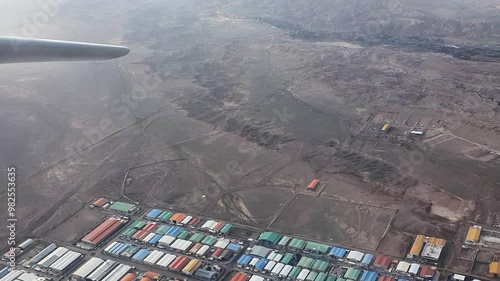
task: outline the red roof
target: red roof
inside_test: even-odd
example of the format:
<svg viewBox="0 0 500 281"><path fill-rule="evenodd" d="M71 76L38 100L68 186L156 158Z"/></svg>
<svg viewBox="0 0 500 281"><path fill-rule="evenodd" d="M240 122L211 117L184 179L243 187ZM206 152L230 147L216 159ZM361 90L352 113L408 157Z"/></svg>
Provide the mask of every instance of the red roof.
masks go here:
<svg viewBox="0 0 500 281"><path fill-rule="evenodd" d="M381 275L378 279L378 281L395 281L395 277L385 275Z"/></svg>
<svg viewBox="0 0 500 281"><path fill-rule="evenodd" d="M105 198L100 198L98 199L91 204L98 207L101 207L105 205L105 204L109 202L109 200Z"/></svg>
<svg viewBox="0 0 500 281"><path fill-rule="evenodd" d="M381 256L377 256L374 261L373 265L377 267L383 267L387 268L391 263L391 259L387 257Z"/></svg>
<svg viewBox="0 0 500 281"><path fill-rule="evenodd" d="M148 271L144 273L143 276L144 277L146 277L152 279L158 279L161 275L158 273L150 271Z"/></svg>
<svg viewBox="0 0 500 281"><path fill-rule="evenodd" d="M149 232L154 232L158 227L158 223L154 222L150 222L152 223L149 223L142 229Z"/></svg>
<svg viewBox="0 0 500 281"><path fill-rule="evenodd" d="M307 189L314 189L317 185L319 183L319 179L314 179L307 187Z"/></svg>
<svg viewBox="0 0 500 281"><path fill-rule="evenodd" d="M133 273L128 273L119 280L121 281L133 281L137 276Z"/></svg>
<svg viewBox="0 0 500 281"><path fill-rule="evenodd" d="M225 249L219 248L217 248L212 255L212 257L219 257L221 255L224 250Z"/></svg>
<svg viewBox="0 0 500 281"><path fill-rule="evenodd" d="M195 226L200 220L200 219L196 217L192 219L191 219L188 224L190 226Z"/></svg>
<svg viewBox="0 0 500 281"><path fill-rule="evenodd" d="M230 281L244 281L248 280L249 276L246 274L241 272L237 272L232 278Z"/></svg>
<svg viewBox="0 0 500 281"><path fill-rule="evenodd" d="M215 230L213 231L219 231L225 224L225 222L221 221L219 222L215 225L213 229Z"/></svg>
<svg viewBox="0 0 500 281"><path fill-rule="evenodd" d="M113 218L109 218L98 226L88 234L84 237L82 239L83 242L85 242L93 244L97 244L122 225L122 223L120 220Z"/></svg>
<svg viewBox="0 0 500 281"><path fill-rule="evenodd" d="M435 274L436 270L432 266L426 265L422 265L421 268L419 276L424 277L433 277Z"/></svg>

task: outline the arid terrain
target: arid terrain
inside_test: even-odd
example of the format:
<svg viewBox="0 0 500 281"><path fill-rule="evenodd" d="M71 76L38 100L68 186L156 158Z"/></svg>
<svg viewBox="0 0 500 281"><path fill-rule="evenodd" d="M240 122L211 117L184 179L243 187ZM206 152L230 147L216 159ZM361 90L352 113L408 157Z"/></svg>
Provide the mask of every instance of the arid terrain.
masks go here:
<svg viewBox="0 0 500 281"><path fill-rule="evenodd" d="M457 230L468 222L491 225L494 212L500 212L500 32L500 5L498 1L323 0L319 1L287 0L203 1L199 0L91 1L63 1L48 14L35 0L21 5L12 0L0 4L0 33L8 35L40 37L127 45L132 53L118 61L8 65L0 66L0 143L1 181L4 186L7 166L16 166L18 177L17 201L18 236L42 236L62 224L71 225L67 218L76 214L89 199L102 196L215 217L249 226L273 229L331 243L348 244L394 256L405 256L413 235L421 233L444 238L455 244ZM305 195L305 187L313 179L320 178L319 191ZM47 13L48 23L26 26L39 13ZM422 137L409 136L412 129L426 132ZM390 131L382 135L379 125L391 124ZM1 241L9 233L0 228ZM6 208L0 209L0 216L6 218ZM7 16L16 12L20 17Z"/></svg>

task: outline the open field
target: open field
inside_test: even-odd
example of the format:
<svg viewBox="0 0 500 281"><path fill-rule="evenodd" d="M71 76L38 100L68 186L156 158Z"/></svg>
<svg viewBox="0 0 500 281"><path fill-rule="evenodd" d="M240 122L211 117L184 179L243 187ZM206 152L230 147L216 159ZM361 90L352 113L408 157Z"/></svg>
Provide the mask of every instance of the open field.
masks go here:
<svg viewBox="0 0 500 281"><path fill-rule="evenodd" d="M70 244L76 243L79 239L96 226L101 223L104 216L101 212L92 210L91 209L83 208L75 215L65 221L59 225L49 233L46 236L47 238L55 240L64 242Z"/></svg>
<svg viewBox="0 0 500 281"><path fill-rule="evenodd" d="M282 232L299 235L317 240L346 245L362 249L375 250L388 227L395 210L391 209L375 207L338 200L299 194L298 194L273 225L272 228Z"/></svg>

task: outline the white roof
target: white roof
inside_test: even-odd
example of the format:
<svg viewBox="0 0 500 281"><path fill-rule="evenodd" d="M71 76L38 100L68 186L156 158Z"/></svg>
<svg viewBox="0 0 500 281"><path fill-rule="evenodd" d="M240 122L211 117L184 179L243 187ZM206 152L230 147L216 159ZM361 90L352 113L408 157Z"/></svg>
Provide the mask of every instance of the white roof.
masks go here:
<svg viewBox="0 0 500 281"><path fill-rule="evenodd" d="M283 257L283 255L281 254L277 254L274 258L273 260L277 262L279 262Z"/></svg>
<svg viewBox="0 0 500 281"><path fill-rule="evenodd" d="M37 264L43 267L48 267L61 257L67 252L69 251L67 248L63 247L59 247L51 253L39 262Z"/></svg>
<svg viewBox="0 0 500 281"><path fill-rule="evenodd" d="M350 251L347 257L348 260L352 260L360 262L363 259L364 253L357 251Z"/></svg>
<svg viewBox="0 0 500 281"><path fill-rule="evenodd" d="M109 252L118 242L115 241L115 242L110 243L104 250L105 252Z"/></svg>
<svg viewBox="0 0 500 281"><path fill-rule="evenodd" d="M281 271L280 271L279 275L284 277L288 276L288 275L292 269L294 267L290 265L285 265Z"/></svg>
<svg viewBox="0 0 500 281"><path fill-rule="evenodd" d="M283 236L281 240L279 241L278 245L284 246L292 239L288 236Z"/></svg>
<svg viewBox="0 0 500 281"><path fill-rule="evenodd" d="M454 274L453 277L453 279L460 280L465 280L465 276L463 275L458 274Z"/></svg>
<svg viewBox="0 0 500 281"><path fill-rule="evenodd" d="M155 237L156 234L154 233L149 233L143 240L144 242L148 242L154 237Z"/></svg>
<svg viewBox="0 0 500 281"><path fill-rule="evenodd" d="M269 260L274 260L275 256L276 258L277 253L274 251L270 253L267 258Z"/></svg>
<svg viewBox="0 0 500 281"><path fill-rule="evenodd" d="M156 264L157 265L165 268L169 266L170 264L176 257L175 255L169 254L167 253L166 255L159 260Z"/></svg>
<svg viewBox="0 0 500 281"><path fill-rule="evenodd" d="M203 224L201 228L207 228L215 221L213 220L209 220L207 221Z"/></svg>
<svg viewBox="0 0 500 281"><path fill-rule="evenodd" d="M89 279L94 281L101 280L108 272L109 274L110 269L116 266L118 262L110 260L107 260L101 264L98 268L89 275L88 275L86 279Z"/></svg>
<svg viewBox="0 0 500 281"><path fill-rule="evenodd" d="M212 223L207 227L212 230L213 228L214 230L214 228L218 223L218 221L212 221Z"/></svg>
<svg viewBox="0 0 500 281"><path fill-rule="evenodd" d="M417 274L420 267L420 264L416 263L412 263L409 270L407 271L411 274L417 275L415 274Z"/></svg>
<svg viewBox="0 0 500 281"><path fill-rule="evenodd" d="M87 276L104 262L105 261L101 259L96 257L93 257L90 259L84 264L76 270L73 274L75 276L77 276L83 278L87 277Z"/></svg>
<svg viewBox="0 0 500 281"><path fill-rule="evenodd" d="M226 239L221 239L216 242L218 243L215 243L214 247L219 248L225 249L230 243L230 240Z"/></svg>
<svg viewBox="0 0 500 281"><path fill-rule="evenodd" d="M250 266L255 266L256 264L259 260L258 258L253 258L249 263Z"/></svg>
<svg viewBox="0 0 500 281"><path fill-rule="evenodd" d="M26 281L34 281L38 279L39 277L34 274L20 271L21 270L14 270L10 272L2 278L0 280L5 281L21 280Z"/></svg>
<svg viewBox="0 0 500 281"><path fill-rule="evenodd" d="M203 245L196 253L196 255L200 256L204 256L209 249L209 246L207 245Z"/></svg>
<svg viewBox="0 0 500 281"><path fill-rule="evenodd" d="M111 271L102 281L118 281L127 273L132 269L132 267L127 265L121 264L119 264L116 268Z"/></svg>
<svg viewBox="0 0 500 281"><path fill-rule="evenodd" d="M58 271L63 271L68 266L76 260L82 256L82 254L72 251L68 251L60 258L49 267L52 269Z"/></svg>
<svg viewBox="0 0 500 281"><path fill-rule="evenodd" d="M277 263L275 267L273 268L272 273L276 274L280 273L284 266L284 264L282 263Z"/></svg>
<svg viewBox="0 0 500 281"><path fill-rule="evenodd" d="M183 225L188 223L193 217L191 216L187 216L181 221L181 225L182 223Z"/></svg>
<svg viewBox="0 0 500 281"><path fill-rule="evenodd" d="M167 245L171 245L176 239L177 238L167 235L165 235L159 239L158 243L160 244Z"/></svg>
<svg viewBox="0 0 500 281"><path fill-rule="evenodd" d="M396 271L404 272L408 272L408 271L410 267L410 263L409 263L405 261L400 261L397 266Z"/></svg>
<svg viewBox="0 0 500 281"><path fill-rule="evenodd" d="M191 246L193 242L181 239L177 239L171 246L173 248L181 251L185 251Z"/></svg>
<svg viewBox="0 0 500 281"><path fill-rule="evenodd" d="M273 269L276 264L277 263L273 261L269 261L264 268L264 270L271 271Z"/></svg>
<svg viewBox="0 0 500 281"><path fill-rule="evenodd" d="M298 280L305 280L305 279L310 272L310 270L306 269L302 269L298 276L297 277Z"/></svg>
<svg viewBox="0 0 500 281"><path fill-rule="evenodd" d="M264 281L265 279L265 278L260 276L254 275L248 280L251 281Z"/></svg>
<svg viewBox="0 0 500 281"><path fill-rule="evenodd" d="M157 250L155 250L149 254L144 260L145 263L155 264L165 253L161 251Z"/></svg>

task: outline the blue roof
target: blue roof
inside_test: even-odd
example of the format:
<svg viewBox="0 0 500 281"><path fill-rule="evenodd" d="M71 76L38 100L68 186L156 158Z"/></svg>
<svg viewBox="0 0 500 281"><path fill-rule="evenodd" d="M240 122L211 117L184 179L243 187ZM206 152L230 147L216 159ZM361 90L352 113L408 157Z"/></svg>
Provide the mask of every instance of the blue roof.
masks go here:
<svg viewBox="0 0 500 281"><path fill-rule="evenodd" d="M372 260L373 260L374 256L371 254L366 253L363 258L361 262L361 264L367 265L371 264Z"/></svg>
<svg viewBox="0 0 500 281"><path fill-rule="evenodd" d="M347 250L343 248L333 247L332 248L329 253L329 254L334 256L338 258L343 258L347 252Z"/></svg>
<svg viewBox="0 0 500 281"><path fill-rule="evenodd" d="M240 245L232 243L230 243L226 248L226 249L231 250L235 252L239 251L240 247Z"/></svg>
<svg viewBox="0 0 500 281"><path fill-rule="evenodd" d="M118 255L122 253L124 251L130 246L126 244L122 244L121 246L115 249L112 253Z"/></svg>
<svg viewBox="0 0 500 281"><path fill-rule="evenodd" d="M360 280L363 281L376 281L378 277L378 273L373 271L369 271L365 270L362 275Z"/></svg>
<svg viewBox="0 0 500 281"><path fill-rule="evenodd" d="M260 270L264 269L264 268L267 263L267 259L263 258L262 258L256 263L255 267Z"/></svg>
<svg viewBox="0 0 500 281"><path fill-rule="evenodd" d="M146 256L150 254L150 251L146 249L142 249L138 251L132 258L132 259L137 260L143 260Z"/></svg>
<svg viewBox="0 0 500 281"><path fill-rule="evenodd" d="M150 218L155 218L159 216L162 212L162 211L158 209L155 209L151 210L149 213L148 211L147 217Z"/></svg>
<svg viewBox="0 0 500 281"><path fill-rule="evenodd" d="M107 252L112 253L118 248L122 245L124 244L122 243L118 242Z"/></svg>
<svg viewBox="0 0 500 281"><path fill-rule="evenodd" d="M247 255L243 255L238 259L237 263L241 265L246 265L251 261L252 257Z"/></svg>
<svg viewBox="0 0 500 281"><path fill-rule="evenodd" d="M0 271L0 278L4 277L9 271L9 268L11 267L5 267L1 270Z"/></svg>
<svg viewBox="0 0 500 281"><path fill-rule="evenodd" d="M148 242L148 243L152 245L154 245L161 239L163 235L157 234Z"/></svg>
<svg viewBox="0 0 500 281"><path fill-rule="evenodd" d="M171 236L176 237L182 230L182 228L175 226L177 227L173 227L168 230L166 234Z"/></svg>

